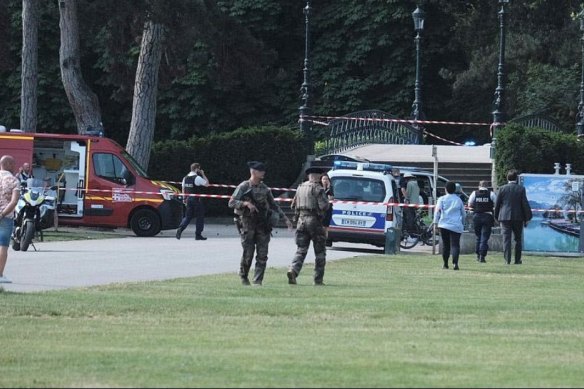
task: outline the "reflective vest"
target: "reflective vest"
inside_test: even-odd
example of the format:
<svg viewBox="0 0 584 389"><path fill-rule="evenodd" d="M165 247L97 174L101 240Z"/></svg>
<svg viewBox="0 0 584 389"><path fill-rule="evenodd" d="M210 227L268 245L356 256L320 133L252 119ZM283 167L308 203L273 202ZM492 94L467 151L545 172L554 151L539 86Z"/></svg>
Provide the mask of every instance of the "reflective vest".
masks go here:
<svg viewBox="0 0 584 389"><path fill-rule="evenodd" d="M493 212L494 208L494 204L491 198L491 194L489 190L479 190L475 191L475 199L473 205L473 209L475 213L480 213Z"/></svg>
<svg viewBox="0 0 584 389"><path fill-rule="evenodd" d="M204 192L204 186L199 186L195 185L195 181L198 176L199 175L192 175L184 177L184 181L183 192L187 194L200 194Z"/></svg>

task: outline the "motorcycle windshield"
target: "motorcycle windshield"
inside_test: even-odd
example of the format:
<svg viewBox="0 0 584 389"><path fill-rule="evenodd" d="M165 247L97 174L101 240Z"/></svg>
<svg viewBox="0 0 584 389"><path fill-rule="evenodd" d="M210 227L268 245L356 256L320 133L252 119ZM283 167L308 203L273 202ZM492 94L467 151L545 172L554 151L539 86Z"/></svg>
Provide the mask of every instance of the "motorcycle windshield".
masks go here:
<svg viewBox="0 0 584 389"><path fill-rule="evenodd" d="M27 188L31 189L34 188L40 188L42 189L44 185L43 180L36 178L31 178L27 179Z"/></svg>

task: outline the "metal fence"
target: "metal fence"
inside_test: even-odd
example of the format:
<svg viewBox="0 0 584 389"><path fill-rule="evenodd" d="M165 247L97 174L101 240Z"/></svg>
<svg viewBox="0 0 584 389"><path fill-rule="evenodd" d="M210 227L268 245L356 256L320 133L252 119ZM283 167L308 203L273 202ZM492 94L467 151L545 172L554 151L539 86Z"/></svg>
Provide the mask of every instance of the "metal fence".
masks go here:
<svg viewBox="0 0 584 389"><path fill-rule="evenodd" d="M379 110L367 110L353 113L346 115L347 119L337 119L329 122L330 135L326 142L326 154L338 153L365 144L419 144L421 130L410 124L385 121L382 119L397 119L397 117Z"/></svg>

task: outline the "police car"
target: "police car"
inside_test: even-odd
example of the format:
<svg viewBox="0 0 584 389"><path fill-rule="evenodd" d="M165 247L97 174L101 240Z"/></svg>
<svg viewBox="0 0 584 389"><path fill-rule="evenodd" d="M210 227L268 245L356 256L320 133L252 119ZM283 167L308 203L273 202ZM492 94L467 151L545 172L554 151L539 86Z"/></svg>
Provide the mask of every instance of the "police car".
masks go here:
<svg viewBox="0 0 584 389"><path fill-rule="evenodd" d="M385 246L385 233L389 228L401 226L402 214L401 209L396 206L388 206L387 203L396 203L398 187L391 173L392 165L365 162L335 161L332 170L328 172L331 181L336 202L333 205L332 217L328 232L327 245L340 241L359 243L367 243L379 246Z"/></svg>

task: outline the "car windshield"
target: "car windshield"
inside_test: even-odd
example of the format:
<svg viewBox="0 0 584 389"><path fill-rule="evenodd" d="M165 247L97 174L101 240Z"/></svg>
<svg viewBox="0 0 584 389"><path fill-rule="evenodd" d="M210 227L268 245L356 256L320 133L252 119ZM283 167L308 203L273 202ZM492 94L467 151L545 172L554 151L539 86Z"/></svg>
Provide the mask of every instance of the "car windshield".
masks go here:
<svg viewBox="0 0 584 389"><path fill-rule="evenodd" d="M122 149L122 154L130 163L134 169L135 169L139 176L146 178L149 178L147 173L144 170L137 162L127 151L123 150Z"/></svg>
<svg viewBox="0 0 584 389"><path fill-rule="evenodd" d="M386 194L384 181L360 177L333 177L332 182L334 198L338 200L356 201L379 202L384 201Z"/></svg>

